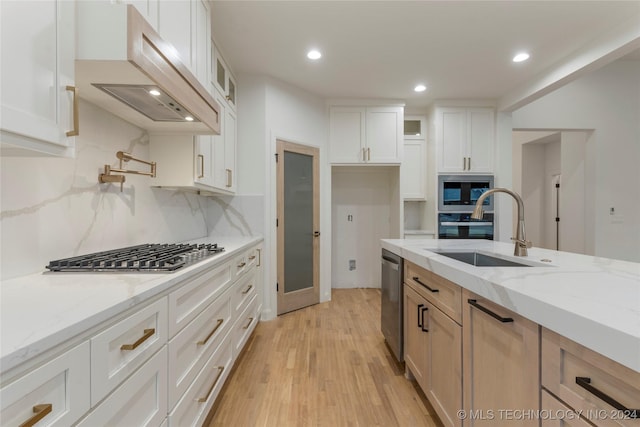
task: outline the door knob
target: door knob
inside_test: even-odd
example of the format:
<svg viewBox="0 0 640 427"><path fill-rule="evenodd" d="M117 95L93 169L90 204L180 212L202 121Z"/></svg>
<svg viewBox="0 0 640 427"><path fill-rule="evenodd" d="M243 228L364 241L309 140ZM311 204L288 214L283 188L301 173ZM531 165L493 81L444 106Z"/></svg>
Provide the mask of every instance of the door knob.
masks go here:
<svg viewBox="0 0 640 427"><path fill-rule="evenodd" d="M313 235L315 236L313 237L318 237L320 236L320 232L318 231L314 231Z"/></svg>

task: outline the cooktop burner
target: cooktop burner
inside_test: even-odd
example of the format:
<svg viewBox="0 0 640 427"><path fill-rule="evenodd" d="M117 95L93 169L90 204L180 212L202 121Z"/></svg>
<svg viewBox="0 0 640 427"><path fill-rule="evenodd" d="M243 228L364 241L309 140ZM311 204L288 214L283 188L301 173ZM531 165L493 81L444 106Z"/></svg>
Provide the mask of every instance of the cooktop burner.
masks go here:
<svg viewBox="0 0 640 427"><path fill-rule="evenodd" d="M181 268L198 262L225 250L216 244L143 244L135 246L94 253L58 260L50 261L46 268L52 272L173 272Z"/></svg>

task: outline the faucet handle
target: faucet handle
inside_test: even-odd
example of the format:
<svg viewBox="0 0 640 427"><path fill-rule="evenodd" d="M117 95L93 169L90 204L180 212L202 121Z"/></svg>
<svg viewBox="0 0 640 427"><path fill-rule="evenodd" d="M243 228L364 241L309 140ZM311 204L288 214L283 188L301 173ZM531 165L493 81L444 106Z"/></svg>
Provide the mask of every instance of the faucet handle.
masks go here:
<svg viewBox="0 0 640 427"><path fill-rule="evenodd" d="M532 246L532 242L530 241L518 239L512 237L511 240L517 243L522 247L531 248Z"/></svg>

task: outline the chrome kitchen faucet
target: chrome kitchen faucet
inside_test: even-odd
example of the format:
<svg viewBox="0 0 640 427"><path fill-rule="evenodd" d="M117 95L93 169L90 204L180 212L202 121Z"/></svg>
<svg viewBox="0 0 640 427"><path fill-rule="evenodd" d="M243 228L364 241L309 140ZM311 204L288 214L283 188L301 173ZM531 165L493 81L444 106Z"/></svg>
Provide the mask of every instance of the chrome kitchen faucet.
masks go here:
<svg viewBox="0 0 640 427"><path fill-rule="evenodd" d="M524 211L524 206L521 197L516 193L505 188L493 188L483 193L478 199L471 217L473 219L479 220L483 218L484 212L482 208L483 202L487 197L494 193L502 192L511 195L516 200L517 204L518 225L515 238L512 237L511 240L515 241L514 256L527 256L528 254L527 248L532 247L532 243L526 240L525 234Z"/></svg>

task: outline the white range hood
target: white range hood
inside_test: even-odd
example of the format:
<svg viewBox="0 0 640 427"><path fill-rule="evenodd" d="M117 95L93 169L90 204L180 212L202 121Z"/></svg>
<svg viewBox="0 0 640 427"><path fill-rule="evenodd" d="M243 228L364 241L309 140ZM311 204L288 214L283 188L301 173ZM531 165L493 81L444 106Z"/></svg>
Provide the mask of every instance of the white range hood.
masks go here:
<svg viewBox="0 0 640 427"><path fill-rule="evenodd" d="M152 133L201 134L220 134L220 107L204 87L180 60L177 52L171 44L164 41L152 27L133 6L107 2L82 1L77 3L77 41L75 78L79 96L124 119Z"/></svg>

